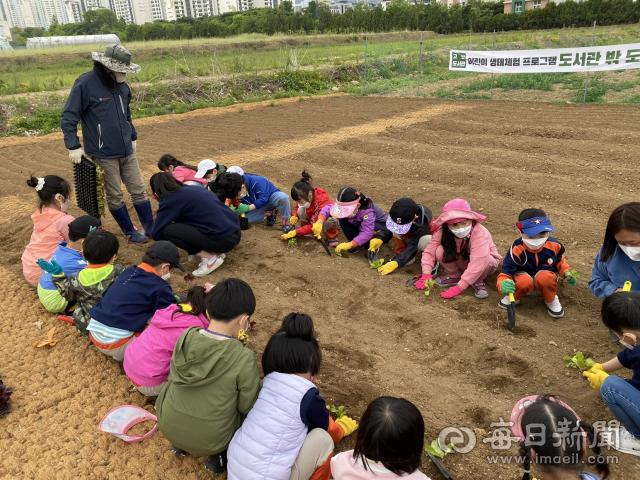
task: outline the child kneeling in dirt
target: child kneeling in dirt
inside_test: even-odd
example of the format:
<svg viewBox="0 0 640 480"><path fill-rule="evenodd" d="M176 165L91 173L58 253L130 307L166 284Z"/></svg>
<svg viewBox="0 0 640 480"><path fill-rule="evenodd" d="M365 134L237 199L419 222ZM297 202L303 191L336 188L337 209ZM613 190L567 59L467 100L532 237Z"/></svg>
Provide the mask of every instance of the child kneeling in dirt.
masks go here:
<svg viewBox="0 0 640 480"><path fill-rule="evenodd" d="M395 255L390 261L378 268L378 272L383 275L388 275L400 267L408 266L413 264L417 253L424 250L431 239L435 228L431 227L432 217L432 211L408 198L401 198L392 205L386 223L386 227L376 234L370 242L369 251L374 252L393 238Z"/></svg>
<svg viewBox="0 0 640 480"><path fill-rule="evenodd" d="M186 185L195 186L206 187L208 183L202 176L198 177L198 168L185 164L177 159L172 154L164 154L158 162L158 167L160 171L169 172L173 175L175 179Z"/></svg>
<svg viewBox="0 0 640 480"><path fill-rule="evenodd" d="M206 328L209 324L205 316L206 308L206 292L213 287L207 283L205 287L195 286L189 290L186 301L157 311L148 326L139 337L134 339L128 346L125 352L123 365L126 375L139 392L146 396L158 396L166 383L169 374L171 357L177 340L184 331L190 327Z"/></svg>
<svg viewBox="0 0 640 480"><path fill-rule="evenodd" d="M52 280L53 284L62 297L69 302L77 302L72 317L79 334L85 337L89 336L87 329L90 319L90 310L101 301L104 295L125 269L122 265L113 264L119 248L119 241L114 234L105 230L97 229L88 234L82 245L83 253L87 266L82 270L69 276L65 274L62 267L54 260L47 262L42 259L38 260L38 265L46 272L52 274Z"/></svg>
<svg viewBox="0 0 640 480"><path fill-rule="evenodd" d="M331 472L335 480L377 480L402 478L404 480L430 480L427 476L419 471L422 461L425 427L422 415L416 406L404 399L389 397L381 397L370 403L361 419L354 450L342 452L331 460Z"/></svg>
<svg viewBox="0 0 640 480"><path fill-rule="evenodd" d="M206 312L209 323L208 328L190 327L177 340L171 361L169 378L155 405L160 430L171 443L170 451L182 457L187 453L197 456L209 456L204 466L208 471L218 474L227 470L227 449L231 440L256 401L260 387L260 376L255 355L252 350L245 348L243 342L256 306L255 296L250 286L242 280L232 278L222 280L215 285L207 295Z"/></svg>
<svg viewBox="0 0 640 480"><path fill-rule="evenodd" d="M371 240L375 234L386 228L387 214L368 197L355 189L350 187L343 187L338 193L336 202L323 208L318 219L318 224L314 224L314 232L318 231L327 218L337 218L341 228L348 242L340 243L336 248L336 253L350 252L355 253L364 248L368 249Z"/></svg>
<svg viewBox="0 0 640 480"><path fill-rule="evenodd" d="M620 341L626 348L615 357L604 364L597 364L582 374L590 381L592 388L600 391L603 399L613 414L623 425L619 429L611 430L604 437L606 442L614 449L624 453L640 456L640 346L637 341L640 336L640 293L632 292L619 292L611 295L603 301L601 313L603 323L621 339ZM617 376L608 374L626 368L633 370L633 376L631 380L625 380Z"/></svg>
<svg viewBox="0 0 640 480"><path fill-rule="evenodd" d="M69 223L69 242L60 242L51 259L60 265L64 274L68 276L78 272L87 266L87 262L83 256L82 251L82 245L89 232L97 228L101 227L101 221L91 216L86 215L80 217ZM45 271L41 276L39 281L37 290L39 299L43 305L49 312L70 315L72 310L75 306L75 301L69 302L60 294L53 283L52 274Z"/></svg>
<svg viewBox="0 0 640 480"><path fill-rule="evenodd" d="M155 312L175 303L175 298L167 281L170 275L171 269L176 267L184 271L179 262L179 254L177 248L169 241L157 241L148 247L140 265L127 268L113 284L102 300L90 311L91 318L87 328L91 340L100 351L118 361L122 361L127 347L146 327Z"/></svg>
<svg viewBox="0 0 640 480"><path fill-rule="evenodd" d="M266 225L271 226L275 225L278 209L282 217L282 232L289 231L291 209L289 197L266 178L246 173L241 174L232 172L232 166L220 179L219 187L226 199L239 200L238 206L233 208L238 216L244 214L250 223L261 223L266 219Z"/></svg>
<svg viewBox="0 0 640 480"><path fill-rule="evenodd" d="M30 241L22 254L23 274L25 278L32 286L37 287L42 271L37 264L38 259L49 260L61 242L69 242L69 234L68 225L74 220L73 216L66 214L70 201L71 188L67 181L60 177L53 175L38 178L32 177L27 181L27 185L35 189L39 198L39 209L31 215L34 226Z"/></svg>
<svg viewBox="0 0 640 480"><path fill-rule="evenodd" d="M554 318L563 318L564 312L557 295L557 280L558 274L568 281L571 286L575 286L578 280L569 273L570 268L564 256L565 250L563 245L556 239L549 236L550 232L555 232L544 210L531 208L523 210L520 214L516 227L522 236L514 241L504 258L502 269L497 281L498 290L505 295L513 293L516 305L520 302L521 297L535 289L541 291L550 316ZM508 308L510 301L506 295L498 304L502 308Z"/></svg>
<svg viewBox="0 0 640 480"><path fill-rule="evenodd" d="M461 199L454 199L445 204L442 214L434 223L441 228L435 232L432 239L427 246L422 255L422 277L413 285L418 289L423 290L427 288L426 282L431 281L433 267L439 263L445 271L445 275L436 278L437 285L441 287L451 287L439 295L446 299L460 295L468 286L472 287L477 298L488 298L488 291L485 284L485 279L496 271L501 258L489 232L481 223L487 218L471 210L468 201Z"/></svg>
<svg viewBox="0 0 640 480"><path fill-rule="evenodd" d="M290 219L289 231L282 235L282 240L288 240L295 237L310 235L319 235L324 232L328 240L328 245L334 247L338 245L337 238L339 234L333 218L322 225L316 231L314 228L322 209L332 204L333 201L325 190L312 186L311 181L311 176L304 170L300 180L294 184L291 190L291 198L297 202L294 213ZM294 229L299 219L302 227Z"/></svg>
<svg viewBox="0 0 640 480"><path fill-rule="evenodd" d="M521 463L524 469L522 480L529 480L533 477L530 471L532 466L542 474L545 480L556 480L574 478L578 480L605 480L610 472L606 460L601 454L600 446L605 436L600 437L592 425L582 420L570 406L555 397L543 395L523 398L515 405L511 414L511 428L514 435L520 442L519 458L517 464ZM602 477L581 470L587 464L595 464L595 468ZM587 457L587 447L591 448L595 455Z"/></svg>
<svg viewBox="0 0 640 480"><path fill-rule="evenodd" d="M312 381L319 371L321 363L321 352L314 332L313 321L308 315L292 313L284 318L281 328L272 336L265 348L262 358L262 366L265 377L258 399L232 440L228 452L228 480L292 479L303 480L330 479L330 459L333 453L334 444L357 429L357 422L345 416L335 421L331 418L326 405Z"/></svg>

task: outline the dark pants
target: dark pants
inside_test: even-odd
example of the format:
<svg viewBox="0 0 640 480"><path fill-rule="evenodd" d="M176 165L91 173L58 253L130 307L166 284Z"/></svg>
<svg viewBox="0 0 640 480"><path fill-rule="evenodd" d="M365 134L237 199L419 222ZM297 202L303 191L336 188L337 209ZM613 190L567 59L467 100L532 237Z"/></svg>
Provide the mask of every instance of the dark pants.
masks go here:
<svg viewBox="0 0 640 480"><path fill-rule="evenodd" d="M360 227L349 222L347 218L343 218L339 220L340 227L344 234L347 239L351 241L359 235L360 231ZM376 222L374 228L374 232L377 232L385 228L387 226L385 224ZM369 242L365 243L367 244L360 246L369 249Z"/></svg>
<svg viewBox="0 0 640 480"><path fill-rule="evenodd" d="M166 226L162 231L162 240L166 240L171 242L177 247L184 250L190 255L194 255L202 251L215 254L230 252L238 245L241 239L241 231L239 230L226 237L219 239L212 239L198 230L197 228L189 225L178 223L173 223Z"/></svg>

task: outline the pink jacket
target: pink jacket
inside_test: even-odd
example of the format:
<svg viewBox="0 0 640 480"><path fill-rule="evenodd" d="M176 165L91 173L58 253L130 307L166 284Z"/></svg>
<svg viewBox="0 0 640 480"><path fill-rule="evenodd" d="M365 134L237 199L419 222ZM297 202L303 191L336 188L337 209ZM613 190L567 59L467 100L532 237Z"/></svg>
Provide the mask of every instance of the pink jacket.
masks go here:
<svg viewBox="0 0 640 480"><path fill-rule="evenodd" d="M192 181L201 183L205 185L209 182L205 178L195 178L196 171L193 170L186 167L176 167L172 173L174 177L181 182Z"/></svg>
<svg viewBox="0 0 640 480"><path fill-rule="evenodd" d="M339 454L332 458L331 463L331 469L332 475L335 480L392 480L396 479L407 480L431 480L424 474L417 470L408 475L399 476L391 472L378 471L374 472L368 469L366 471L360 460L356 461L353 457L353 449ZM370 465L372 469L379 470L379 465L374 463Z"/></svg>
<svg viewBox="0 0 640 480"><path fill-rule="evenodd" d="M123 364L125 372L132 381L141 386L153 387L161 384L167 379L170 368L170 363L176 342L185 329L192 327L208 328L209 323L203 314L196 316L185 313L177 313L172 317L172 313L180 309L174 304L164 309L156 311L149 326L143 331L141 335L133 340L126 349Z"/></svg>
<svg viewBox="0 0 640 480"><path fill-rule="evenodd" d="M469 241L470 251L470 258L468 263L459 261L467 265L461 265L463 272L461 279L458 285L463 291L470 285L478 281L489 265L492 262L497 266L502 258L493 242L490 232L481 224L475 222L471 234ZM441 245L443 228L449 228L445 225L434 233L431 240L424 251L422 257L422 271L429 273L432 269L436 262L436 249ZM458 251L464 239L456 238L456 243Z"/></svg>
<svg viewBox="0 0 640 480"><path fill-rule="evenodd" d="M69 241L69 229L68 225L74 220L74 217L55 209L43 206L42 210L38 210L31 215L34 226L30 241L22 255L23 271L24 276L27 281L32 284L37 284L43 272L37 264L37 260L42 258L48 261L51 257L57 248L59 243L63 241Z"/></svg>

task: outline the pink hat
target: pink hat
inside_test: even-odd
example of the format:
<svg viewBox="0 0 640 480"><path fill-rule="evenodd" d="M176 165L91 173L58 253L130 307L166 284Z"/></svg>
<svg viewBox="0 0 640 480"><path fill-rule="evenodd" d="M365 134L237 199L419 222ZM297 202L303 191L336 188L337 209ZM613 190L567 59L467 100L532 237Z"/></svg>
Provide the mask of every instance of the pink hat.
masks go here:
<svg viewBox="0 0 640 480"><path fill-rule="evenodd" d="M510 421L511 419L511 429L515 437L517 437L519 442L523 442L526 441L521 422L523 416L527 408L536 403L541 396L537 395L522 398L521 400L517 402L512 411ZM578 415L570 406L558 399L550 396L550 401L553 401L566 408L574 414L578 423L582 420ZM580 428L583 439L582 452L586 451L587 447L587 434ZM535 448L532 451L532 458L535 458Z"/></svg>
<svg viewBox="0 0 640 480"><path fill-rule="evenodd" d="M473 220L480 223L486 219L486 217L471 210L469 203L463 199L455 199L446 203L443 208L443 212L435 222L436 225L441 225L447 223L458 223L465 220Z"/></svg>
<svg viewBox="0 0 640 480"><path fill-rule="evenodd" d="M104 432L109 433L123 440L128 443L135 443L140 442L148 438L158 430L157 420L156 416L145 410L139 407L131 405L124 405L115 408L107 413L100 423L99 428ZM134 426L144 421L150 421L155 422L152 429L143 435L130 435L126 433Z"/></svg>
<svg viewBox="0 0 640 480"><path fill-rule="evenodd" d="M344 218L348 217L353 214L355 210L360 203L360 199L358 196L354 201L348 202L343 202L337 201L331 206L330 211L331 216L338 218Z"/></svg>

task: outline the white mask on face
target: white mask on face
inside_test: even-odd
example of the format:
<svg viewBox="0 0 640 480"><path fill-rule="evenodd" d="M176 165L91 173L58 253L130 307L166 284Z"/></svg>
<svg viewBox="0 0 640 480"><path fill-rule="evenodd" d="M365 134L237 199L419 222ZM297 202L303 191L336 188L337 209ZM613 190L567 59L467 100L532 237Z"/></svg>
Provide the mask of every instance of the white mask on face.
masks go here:
<svg viewBox="0 0 640 480"><path fill-rule="evenodd" d="M67 211L70 205L70 200L69 198L65 199L62 195L58 194L57 196L56 194L56 198L60 203L60 209L63 213Z"/></svg>
<svg viewBox="0 0 640 480"><path fill-rule="evenodd" d="M166 281L168 281L171 275L171 273L170 272L166 273L167 274L161 276L162 279Z"/></svg>
<svg viewBox="0 0 640 480"><path fill-rule="evenodd" d="M549 237L542 237L544 238L534 239L523 239L524 244L530 249L535 251L536 250L540 249L546 242L548 238Z"/></svg>
<svg viewBox="0 0 640 480"><path fill-rule="evenodd" d="M303 204L300 204L300 206L301 208L306 209L310 207L310 202L307 202Z"/></svg>
<svg viewBox="0 0 640 480"><path fill-rule="evenodd" d="M640 247L632 247L620 245L619 246L623 251L631 260L636 261L640 261Z"/></svg>
<svg viewBox="0 0 640 480"><path fill-rule="evenodd" d="M115 77L117 82L120 83L124 83L126 79L126 73L116 72L114 72Z"/></svg>
<svg viewBox="0 0 640 480"><path fill-rule="evenodd" d="M454 229L450 229L450 230L456 237L460 238L464 238L470 234L472 227L470 224L470 226L462 228Z"/></svg>

